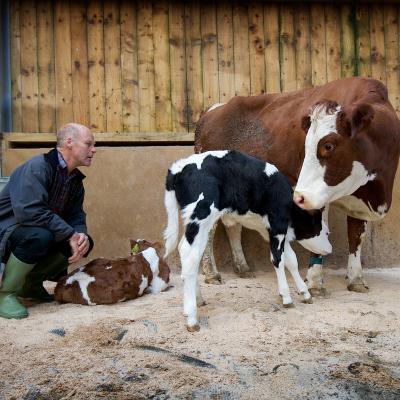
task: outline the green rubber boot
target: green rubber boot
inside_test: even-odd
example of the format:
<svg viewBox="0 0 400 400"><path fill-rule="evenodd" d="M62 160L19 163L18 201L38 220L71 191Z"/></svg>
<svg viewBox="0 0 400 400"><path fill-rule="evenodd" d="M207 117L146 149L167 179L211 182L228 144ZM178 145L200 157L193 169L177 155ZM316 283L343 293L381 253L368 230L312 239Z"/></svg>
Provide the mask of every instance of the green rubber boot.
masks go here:
<svg viewBox="0 0 400 400"><path fill-rule="evenodd" d="M37 263L31 272L27 275L24 286L16 293L20 298L30 299L42 302L49 302L54 301L54 296L48 293L46 289L43 286L43 282L46 280L58 281L58 275L66 275L68 266L68 259L61 253L48 254L44 259Z"/></svg>
<svg viewBox="0 0 400 400"><path fill-rule="evenodd" d="M21 261L12 254L11 254L6 264L0 289L0 317L11 319L11 318L18 319L24 318L28 316L28 310L18 301L16 293L23 285L28 274L33 268L35 264L28 264Z"/></svg>

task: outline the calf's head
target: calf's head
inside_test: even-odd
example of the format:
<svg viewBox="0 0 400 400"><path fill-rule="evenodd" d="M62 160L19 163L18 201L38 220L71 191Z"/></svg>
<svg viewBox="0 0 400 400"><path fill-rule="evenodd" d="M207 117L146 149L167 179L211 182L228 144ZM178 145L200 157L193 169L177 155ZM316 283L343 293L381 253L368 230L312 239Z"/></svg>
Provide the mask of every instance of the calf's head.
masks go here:
<svg viewBox="0 0 400 400"><path fill-rule="evenodd" d="M317 254L325 255L332 252L332 246L328 238L329 232L328 226L327 226L322 217L322 212L318 210L307 211L300 208L294 203L293 204L291 216L292 222L292 227L296 240L306 249Z"/></svg>
<svg viewBox="0 0 400 400"><path fill-rule="evenodd" d="M164 260L162 256L163 252L163 246L160 242L156 242L152 243L144 239L130 239L131 254L136 254L140 253L144 256L151 266L154 265L151 270L155 269L158 273L158 277L166 284L170 283L169 282L170 276L170 269L168 265ZM160 283L161 290L165 290L164 285L160 281L158 285L155 280L152 285L154 290L157 291L156 286L158 287ZM153 249L153 252L149 251ZM157 264L157 267L154 266Z"/></svg>
<svg viewBox="0 0 400 400"><path fill-rule="evenodd" d="M329 101L323 101L318 103L313 107L309 116L305 116L302 121L303 128L307 133L305 143L305 156L294 194L294 201L300 207L306 209L320 209L326 204L346 195L350 195L361 186L375 178L374 174L369 173L362 161L363 149L362 150L363 135L369 127L374 117L374 110L369 104L359 104L350 110L345 110L335 102Z"/></svg>

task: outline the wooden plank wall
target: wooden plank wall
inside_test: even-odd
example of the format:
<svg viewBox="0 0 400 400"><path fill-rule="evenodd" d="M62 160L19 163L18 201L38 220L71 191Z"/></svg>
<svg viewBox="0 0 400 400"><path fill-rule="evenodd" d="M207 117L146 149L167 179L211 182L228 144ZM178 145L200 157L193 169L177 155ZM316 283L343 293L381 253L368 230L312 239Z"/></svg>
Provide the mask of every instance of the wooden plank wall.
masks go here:
<svg viewBox="0 0 400 400"><path fill-rule="evenodd" d="M65 122L74 121L90 125L94 132L124 133L145 132L192 132L202 110L215 103L227 101L231 96L294 90L313 85L318 85L341 77L357 75L374 77L387 84L393 105L400 114L399 24L400 4L309 3L305 2L197 2L160 0L154 1L87 1L15 0L11 3L11 40L13 132L53 132Z"/></svg>

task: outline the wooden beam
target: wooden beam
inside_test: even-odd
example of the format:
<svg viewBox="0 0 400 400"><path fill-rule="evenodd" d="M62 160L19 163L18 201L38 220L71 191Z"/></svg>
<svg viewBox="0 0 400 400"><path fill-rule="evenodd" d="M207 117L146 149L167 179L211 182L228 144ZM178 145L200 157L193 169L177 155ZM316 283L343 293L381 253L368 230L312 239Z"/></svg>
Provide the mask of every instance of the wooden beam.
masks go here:
<svg viewBox="0 0 400 400"><path fill-rule="evenodd" d="M180 144L193 144L194 140L194 133L154 132L136 132L119 134L117 133L106 132L104 133L95 133L96 144L101 146L121 144L123 146L146 144L152 143L151 144L156 145L159 143L164 145L169 144L173 145ZM35 147L38 145L55 145L56 141L56 137L55 133L13 133L2 133L3 141L5 145L5 149L12 148Z"/></svg>

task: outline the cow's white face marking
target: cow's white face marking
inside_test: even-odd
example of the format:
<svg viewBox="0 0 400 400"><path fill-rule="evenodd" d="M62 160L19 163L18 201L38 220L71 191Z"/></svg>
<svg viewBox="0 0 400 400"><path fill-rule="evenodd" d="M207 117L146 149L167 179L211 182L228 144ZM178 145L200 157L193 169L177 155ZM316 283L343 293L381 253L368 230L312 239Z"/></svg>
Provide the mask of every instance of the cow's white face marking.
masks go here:
<svg viewBox="0 0 400 400"><path fill-rule="evenodd" d="M104 268L107 270L112 269L112 267L113 266L109 265Z"/></svg>
<svg viewBox="0 0 400 400"><path fill-rule="evenodd" d="M206 111L209 112L215 109L224 105L226 104L224 103L217 103L213 105Z"/></svg>
<svg viewBox="0 0 400 400"><path fill-rule="evenodd" d="M89 296L88 291L88 286L90 283L95 281L95 278L80 270L76 273L69 277L66 282L67 285L72 285L75 281L78 282L82 295L83 298L87 301L88 305L96 305L96 303L92 302Z"/></svg>
<svg viewBox="0 0 400 400"><path fill-rule="evenodd" d="M230 151L226 150L218 150L216 151L210 151L198 154L194 154L184 159L179 160L173 163L170 169L172 174L176 174L181 172L185 166L192 164L196 164L197 168L200 170L203 162L206 157L210 155L217 158L222 158Z"/></svg>
<svg viewBox="0 0 400 400"><path fill-rule="evenodd" d="M148 278L143 275L142 276L142 280L140 284L139 289L138 295L141 296L146 288L148 287Z"/></svg>
<svg viewBox="0 0 400 400"><path fill-rule="evenodd" d="M274 174L278 172L278 169L272 164L266 163L265 172L268 177L269 177Z"/></svg>
<svg viewBox="0 0 400 400"><path fill-rule="evenodd" d="M337 106L335 111L331 114L326 112L325 106L317 106L313 111L311 115L311 124L306 137L305 146L305 156L298 181L295 190L295 197L302 196L304 200L303 204L298 205L306 209L319 209L328 203L350 194L369 181L375 179L376 175L369 173L360 161L353 161L350 175L337 185L333 186L329 186L324 179L326 171L326 166L322 166L317 156L317 152L318 144L322 138L330 134L337 134L336 123L337 115L341 111L341 107Z"/></svg>
<svg viewBox="0 0 400 400"><path fill-rule="evenodd" d="M300 240L298 241L302 246L308 250L317 254L325 255L332 252L332 246L328 238L329 234L329 229L327 224L322 220L321 222L322 228L320 232L317 236L307 239Z"/></svg>

